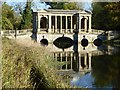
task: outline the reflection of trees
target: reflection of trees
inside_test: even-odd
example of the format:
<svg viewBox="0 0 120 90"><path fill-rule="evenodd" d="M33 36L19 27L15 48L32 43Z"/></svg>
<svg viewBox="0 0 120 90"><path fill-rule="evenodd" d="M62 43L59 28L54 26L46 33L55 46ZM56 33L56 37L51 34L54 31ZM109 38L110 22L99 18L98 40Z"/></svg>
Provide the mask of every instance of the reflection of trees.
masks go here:
<svg viewBox="0 0 120 90"><path fill-rule="evenodd" d="M111 56L105 55L103 56L95 57L93 58L92 67L92 74L95 79L94 83L96 86L101 87L112 85L113 87L118 88L120 89L120 81L119 83L120 79L120 69L119 71L120 65L120 56L118 55Z"/></svg>

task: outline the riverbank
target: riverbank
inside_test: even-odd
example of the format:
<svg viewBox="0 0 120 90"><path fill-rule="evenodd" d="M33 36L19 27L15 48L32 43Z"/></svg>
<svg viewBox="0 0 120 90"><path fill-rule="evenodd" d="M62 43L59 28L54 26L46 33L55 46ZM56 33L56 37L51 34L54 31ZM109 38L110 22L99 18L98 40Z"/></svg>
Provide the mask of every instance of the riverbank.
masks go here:
<svg viewBox="0 0 120 90"><path fill-rule="evenodd" d="M4 38L2 40L2 47L3 45L2 52L2 71L3 75L2 80L2 87L5 88L69 88L70 86L68 83L64 82L64 81L61 76L57 75L56 73L57 69L54 66L55 62L51 57L49 51L45 50L45 48L39 47L32 42L27 45L25 43L27 42L21 42L17 43L15 40L11 40Z"/></svg>

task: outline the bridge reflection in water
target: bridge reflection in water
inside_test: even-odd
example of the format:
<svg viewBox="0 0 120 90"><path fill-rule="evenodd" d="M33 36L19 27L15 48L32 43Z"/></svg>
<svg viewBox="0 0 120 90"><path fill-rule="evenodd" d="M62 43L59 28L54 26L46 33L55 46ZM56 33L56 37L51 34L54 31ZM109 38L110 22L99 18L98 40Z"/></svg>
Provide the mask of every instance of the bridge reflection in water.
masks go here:
<svg viewBox="0 0 120 90"><path fill-rule="evenodd" d="M71 52L55 52L54 55L54 59L61 62L65 62L65 65L61 66L59 69L59 70L64 71L68 71L72 70L77 71L86 71L86 72L90 70L91 70L91 53L87 53L83 54Z"/></svg>
<svg viewBox="0 0 120 90"><path fill-rule="evenodd" d="M48 44L48 46L46 48L50 50L53 56L52 58L56 61L60 62L56 65L56 66L58 70L57 74L61 75L65 81L72 85L72 86L76 86L86 88L99 88L98 85L101 85L101 80L99 80L100 77L102 78L104 76L109 76L109 73L104 70L106 68L110 70L111 73L111 70L114 70L113 67L110 66L114 64L112 63L116 63L113 65L117 65L117 62L115 62L118 57L115 57L115 60L110 60L110 58L113 59L112 56L119 51L118 48L113 47L108 45L106 46L107 45L96 46L92 43L88 43L88 45L84 47L79 43L78 44L74 44L74 45L70 47L65 49L66 48L58 48L54 45L52 44ZM108 86L111 84L107 83L107 84L100 87L104 87L102 88L107 87L111 88L113 86ZM103 65L107 62L109 64L105 65ZM104 80L103 78L102 84L104 84ZM101 56L102 58L104 60L101 60ZM99 81L97 82L98 79ZM108 68L112 68L110 69ZM117 80L116 78L115 80ZM116 71L116 68L115 69ZM119 69L118 70L119 72ZM107 74L104 74L105 73Z"/></svg>
<svg viewBox="0 0 120 90"><path fill-rule="evenodd" d="M72 46L68 48L58 48L54 45L52 44L48 44L48 46L46 48L50 50L53 57L52 57L55 61L59 62L56 66L58 70L57 74L61 75L65 81L69 83L72 86L76 86L86 88L97 88L95 89L99 88L99 86L104 88L107 87L111 88L112 87L111 84L113 83L113 85L116 84L117 86L114 86L118 88L118 83L117 84L113 82L119 82L118 81L119 77L115 77L117 76L118 76L119 69L116 68L117 67L119 68L119 64L118 66L119 61L119 57L114 55L119 52L119 50L117 47L113 47L109 45L107 45L95 46L94 43L88 43L88 45L83 47L84 46L80 43L74 43L73 46ZM116 76L113 78L110 77L112 77L115 75ZM111 81L107 80L110 79L111 79ZM113 72L116 71L116 73ZM110 76L109 77L109 78L106 77ZM65 42L64 39L63 41ZM101 80L102 78L102 82ZM108 90L110 90L109 88Z"/></svg>
<svg viewBox="0 0 120 90"><path fill-rule="evenodd" d="M63 49L65 50L56 47L55 45L51 44L50 44L46 47L50 50L51 50L53 57L54 60L63 63L57 67L58 69L58 74L61 74L65 76L70 76L69 81L74 78L75 74L78 73L79 73L80 78L81 77L85 75L86 73L91 72L92 65L91 64L92 60L92 56L101 55L102 53L99 49L98 51L97 45L96 47L93 43L89 43L86 47L84 47L79 43L78 45L74 45L69 48ZM68 79L67 77L66 78Z"/></svg>

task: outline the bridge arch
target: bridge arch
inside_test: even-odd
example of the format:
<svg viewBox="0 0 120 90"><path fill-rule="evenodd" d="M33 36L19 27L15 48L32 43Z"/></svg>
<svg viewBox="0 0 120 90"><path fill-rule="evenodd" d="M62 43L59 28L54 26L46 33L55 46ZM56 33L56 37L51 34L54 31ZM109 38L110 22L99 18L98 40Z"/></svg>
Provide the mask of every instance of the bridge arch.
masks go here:
<svg viewBox="0 0 120 90"><path fill-rule="evenodd" d="M43 39L40 40L40 44L43 45L48 45L48 40L44 38L44 37L43 35Z"/></svg>
<svg viewBox="0 0 120 90"><path fill-rule="evenodd" d="M89 27L89 22L88 18L90 17L84 17L84 15L81 19L81 31L89 32L88 31Z"/></svg>
<svg viewBox="0 0 120 90"><path fill-rule="evenodd" d="M100 38L96 38L98 39L95 39L93 43L94 43L95 46L99 46L102 45L102 40Z"/></svg>
<svg viewBox="0 0 120 90"><path fill-rule="evenodd" d="M47 28L47 18L45 17L41 17L40 22L40 28Z"/></svg>

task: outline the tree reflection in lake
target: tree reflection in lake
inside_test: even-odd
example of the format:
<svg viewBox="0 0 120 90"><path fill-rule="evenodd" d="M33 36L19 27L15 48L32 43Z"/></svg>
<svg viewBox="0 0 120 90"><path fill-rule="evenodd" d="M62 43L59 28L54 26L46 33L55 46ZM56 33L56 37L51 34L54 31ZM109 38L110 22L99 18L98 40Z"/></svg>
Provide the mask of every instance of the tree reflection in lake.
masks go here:
<svg viewBox="0 0 120 90"><path fill-rule="evenodd" d="M110 55L104 55L98 56L91 58L93 59L92 62L92 74L95 79L94 84L99 87L109 86L110 85L115 88L119 88L118 90L120 90L120 56L119 57L120 53L116 53L118 54Z"/></svg>

